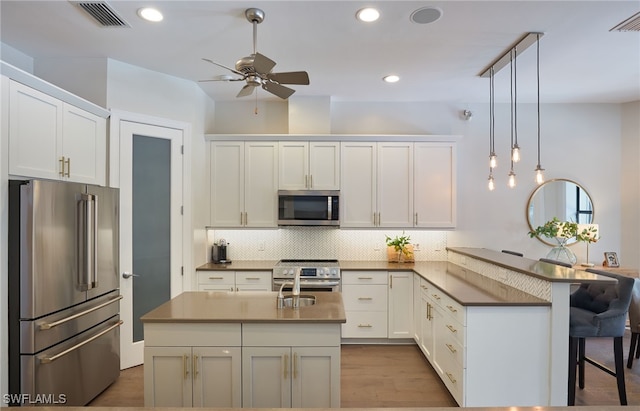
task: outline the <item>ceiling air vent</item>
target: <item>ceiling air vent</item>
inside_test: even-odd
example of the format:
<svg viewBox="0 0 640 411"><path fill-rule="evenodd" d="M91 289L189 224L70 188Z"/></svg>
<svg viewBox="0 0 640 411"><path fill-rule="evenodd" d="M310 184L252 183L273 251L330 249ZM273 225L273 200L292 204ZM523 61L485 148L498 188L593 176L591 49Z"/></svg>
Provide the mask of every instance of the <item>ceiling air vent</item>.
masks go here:
<svg viewBox="0 0 640 411"><path fill-rule="evenodd" d="M640 12L639 12L619 24L611 29L610 31L618 31L622 32L631 31L640 31Z"/></svg>
<svg viewBox="0 0 640 411"><path fill-rule="evenodd" d="M98 22L102 27L132 27L125 20L118 15L115 11L107 2L98 0L99 1L72 1L75 4L86 12Z"/></svg>

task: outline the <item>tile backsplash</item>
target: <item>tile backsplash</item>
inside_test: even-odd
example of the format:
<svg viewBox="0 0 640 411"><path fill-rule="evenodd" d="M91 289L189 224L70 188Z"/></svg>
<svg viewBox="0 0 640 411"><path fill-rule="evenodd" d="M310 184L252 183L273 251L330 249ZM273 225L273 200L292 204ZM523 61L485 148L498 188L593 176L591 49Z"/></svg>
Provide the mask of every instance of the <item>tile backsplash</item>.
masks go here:
<svg viewBox="0 0 640 411"><path fill-rule="evenodd" d="M207 229L207 255L211 261L211 245L221 239L225 239L229 245L229 259L234 260L278 260L283 258L296 259L380 260L386 260L385 234L391 237L402 234L402 230L358 230L340 229L333 227L288 227L276 229ZM416 261L443 261L447 260L447 231L406 230L405 234L410 236L411 242L414 246L414 253Z"/></svg>

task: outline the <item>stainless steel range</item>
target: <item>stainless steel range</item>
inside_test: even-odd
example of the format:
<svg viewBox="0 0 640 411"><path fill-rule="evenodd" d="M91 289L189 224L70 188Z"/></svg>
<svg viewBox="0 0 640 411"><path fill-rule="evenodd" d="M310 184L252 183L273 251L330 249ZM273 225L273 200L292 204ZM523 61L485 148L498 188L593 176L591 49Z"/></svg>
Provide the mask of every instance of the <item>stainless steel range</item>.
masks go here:
<svg viewBox="0 0 640 411"><path fill-rule="evenodd" d="M283 283L290 283L284 286L284 291L291 291L295 275L296 270L300 269L300 285L301 291L341 291L341 276L339 264L337 260L308 260L284 259L279 261L273 269L273 290L278 291L281 287Z"/></svg>

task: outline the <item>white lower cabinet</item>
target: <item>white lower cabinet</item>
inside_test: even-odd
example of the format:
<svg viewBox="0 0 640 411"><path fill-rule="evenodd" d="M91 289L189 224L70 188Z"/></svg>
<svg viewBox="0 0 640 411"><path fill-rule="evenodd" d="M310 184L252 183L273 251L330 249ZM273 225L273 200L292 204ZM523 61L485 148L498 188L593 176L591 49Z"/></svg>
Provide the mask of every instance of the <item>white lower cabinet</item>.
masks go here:
<svg viewBox="0 0 640 411"><path fill-rule="evenodd" d="M347 322L342 325L342 338L387 338L388 332L388 288L387 271L342 271L342 293Z"/></svg>
<svg viewBox="0 0 640 411"><path fill-rule="evenodd" d="M241 386L241 333L239 324L159 324L145 324L144 375L144 395L145 407L242 407Z"/></svg>
<svg viewBox="0 0 640 411"><path fill-rule="evenodd" d="M271 324L244 324L243 329L242 380L243 408L340 408L340 331L339 324L310 324L289 325Z"/></svg>
<svg viewBox="0 0 640 411"><path fill-rule="evenodd" d="M412 338L414 334L412 313L413 313L413 271L395 271L389 273L388 318L388 338L392 339L399 338Z"/></svg>
<svg viewBox="0 0 640 411"><path fill-rule="evenodd" d="M272 271L233 271L223 270L215 271L203 270L197 272L197 291L271 291L272 286L271 282L272 278Z"/></svg>

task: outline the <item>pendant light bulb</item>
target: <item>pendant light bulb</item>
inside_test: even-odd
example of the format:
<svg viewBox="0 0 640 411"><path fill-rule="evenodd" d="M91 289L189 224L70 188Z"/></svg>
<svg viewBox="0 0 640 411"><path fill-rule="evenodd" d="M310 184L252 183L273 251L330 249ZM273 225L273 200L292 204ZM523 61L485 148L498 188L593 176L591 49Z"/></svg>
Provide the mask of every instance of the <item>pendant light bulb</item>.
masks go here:
<svg viewBox="0 0 640 411"><path fill-rule="evenodd" d="M517 143L515 143L512 149L512 161L515 162L519 162L521 158L520 155L520 149Z"/></svg>
<svg viewBox="0 0 640 411"><path fill-rule="evenodd" d="M495 183L494 178L492 174L490 174L488 180L488 188L490 191L494 191L495 187Z"/></svg>
<svg viewBox="0 0 640 411"><path fill-rule="evenodd" d="M508 177L508 185L510 188L514 188L516 185L516 176L514 172L512 171L510 171Z"/></svg>
<svg viewBox="0 0 640 411"><path fill-rule="evenodd" d="M496 167L497 165L497 157L494 151L490 155L490 160L489 165L492 169Z"/></svg>
<svg viewBox="0 0 640 411"><path fill-rule="evenodd" d="M538 185L542 184L544 181L544 173L543 175L544 168L543 170L539 164L538 164L535 170L535 180Z"/></svg>

